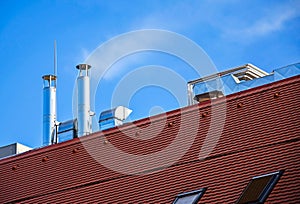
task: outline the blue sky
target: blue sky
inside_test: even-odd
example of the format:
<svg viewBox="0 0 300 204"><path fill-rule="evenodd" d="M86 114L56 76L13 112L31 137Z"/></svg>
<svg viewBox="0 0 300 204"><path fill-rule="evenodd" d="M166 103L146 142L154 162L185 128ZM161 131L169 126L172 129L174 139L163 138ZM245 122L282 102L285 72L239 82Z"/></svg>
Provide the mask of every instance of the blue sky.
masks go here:
<svg viewBox="0 0 300 204"><path fill-rule="evenodd" d="M42 76L53 72L53 41L57 40L58 66L58 85L57 89L58 109L58 121L64 121L72 118L72 95L77 73L75 66L84 61L89 54L101 44L114 37L127 32L142 29L163 29L178 33L192 40L202 47L220 71L247 63L251 63L269 72L277 68L300 61L300 1L276 0L265 1L257 0L217 0L213 1L207 0L200 1L194 0L129 0L125 1L117 0L106 1L98 0L0 0L0 58L2 62L0 88L0 128L1 132L0 141L0 146L18 142L33 147L39 147L42 143ZM155 53L140 53L135 56L130 56L122 62L118 62L106 76L97 91L95 110L98 119L100 111L110 108L109 99L114 88L122 76L140 66L155 64L169 67L177 72L188 81L196 78L192 71L187 71L183 62L163 54ZM170 110L179 106L168 91L153 87L147 87L136 92L129 104L133 111L132 120L149 116L154 111L152 107L160 107L164 110Z"/></svg>

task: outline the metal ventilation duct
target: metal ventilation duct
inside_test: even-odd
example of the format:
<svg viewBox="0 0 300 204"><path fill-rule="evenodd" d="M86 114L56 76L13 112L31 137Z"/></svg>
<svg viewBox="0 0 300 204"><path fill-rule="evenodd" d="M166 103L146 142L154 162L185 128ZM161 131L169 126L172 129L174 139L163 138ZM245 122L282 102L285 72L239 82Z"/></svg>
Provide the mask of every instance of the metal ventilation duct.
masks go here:
<svg viewBox="0 0 300 204"><path fill-rule="evenodd" d="M99 121L99 126L100 130L103 130L115 127L116 126L122 125L124 120L131 114L132 110L123 106L118 106L116 108L104 111L100 114Z"/></svg>
<svg viewBox="0 0 300 204"><path fill-rule="evenodd" d="M74 120L72 119L67 121L61 122L59 124L57 130L56 139L57 137L56 141L62 142L68 140L79 137L78 136L77 133L77 121L76 119Z"/></svg>

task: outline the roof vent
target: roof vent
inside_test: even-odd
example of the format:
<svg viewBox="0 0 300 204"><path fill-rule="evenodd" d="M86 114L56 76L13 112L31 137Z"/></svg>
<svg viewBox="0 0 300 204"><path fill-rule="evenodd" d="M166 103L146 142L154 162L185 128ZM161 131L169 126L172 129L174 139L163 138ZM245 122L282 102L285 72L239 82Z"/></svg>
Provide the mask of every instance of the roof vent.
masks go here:
<svg viewBox="0 0 300 204"><path fill-rule="evenodd" d="M62 122L58 122L56 123L55 134L54 133L51 139L52 144L57 144L55 143L61 142L75 138L79 137L78 136L78 130L77 123L77 119L73 119L66 121Z"/></svg>
<svg viewBox="0 0 300 204"><path fill-rule="evenodd" d="M132 110L123 106L118 106L116 108L104 111L100 114L99 121L99 126L100 130L103 130L111 128L122 125L124 120L131 114Z"/></svg>
<svg viewBox="0 0 300 204"><path fill-rule="evenodd" d="M216 99L224 96L223 92L221 91L216 90L214 91L213 91L201 94L195 95L194 100L199 101L197 102L202 102L207 101L212 99Z"/></svg>

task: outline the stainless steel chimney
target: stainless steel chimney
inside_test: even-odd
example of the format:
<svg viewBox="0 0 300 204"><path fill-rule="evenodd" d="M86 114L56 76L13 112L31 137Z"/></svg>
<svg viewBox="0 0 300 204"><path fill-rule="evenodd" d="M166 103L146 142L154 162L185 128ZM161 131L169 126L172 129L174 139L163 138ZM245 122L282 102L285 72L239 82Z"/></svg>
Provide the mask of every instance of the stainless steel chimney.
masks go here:
<svg viewBox="0 0 300 204"><path fill-rule="evenodd" d="M54 75L45 75L41 78L43 78L44 85L43 90L43 146L46 146L51 144L51 138L55 130L56 112L57 112L56 107L56 78L58 78Z"/></svg>
<svg viewBox="0 0 300 204"><path fill-rule="evenodd" d="M79 74L77 78L77 106L78 104L77 111L78 131L78 136L83 136L92 133L92 122L91 117L92 113L90 109L90 83L89 72L88 72L91 67L90 65L86 64L80 64L75 67L79 70Z"/></svg>

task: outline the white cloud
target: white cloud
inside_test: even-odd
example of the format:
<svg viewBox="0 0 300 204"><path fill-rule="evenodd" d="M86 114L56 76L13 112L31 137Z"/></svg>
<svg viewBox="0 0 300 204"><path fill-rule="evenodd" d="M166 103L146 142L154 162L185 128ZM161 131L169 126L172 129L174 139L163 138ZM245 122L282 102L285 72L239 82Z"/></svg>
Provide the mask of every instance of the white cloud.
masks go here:
<svg viewBox="0 0 300 204"><path fill-rule="evenodd" d="M232 40L250 40L267 35L285 28L286 24L291 20L299 16L300 16L300 5L299 1L272 1L268 2L260 1L237 1L233 0L229 1L207 1L182 1L176 2L171 6L165 7L151 12L147 15L133 23L133 28L160 28L180 32L187 32L191 31L196 33L200 31L205 31L209 32L209 29L213 29L220 36Z"/></svg>
<svg viewBox="0 0 300 204"><path fill-rule="evenodd" d="M159 28L186 33L190 32L205 35L203 39L208 36L223 37L227 40L240 41L246 42L267 35L285 28L286 23L300 15L299 10L299 3L290 1L283 1L275 4L258 1L251 2L247 4L239 1L233 0L229 1L175 1L175 3L164 7L160 7L156 10L152 10L148 13L140 16L138 20L131 23L130 29L152 28ZM127 39L126 43L121 46L117 40L109 49L105 54L106 58L98 59L89 59L90 62L100 67L100 70L105 70L108 68L104 64L110 67L109 61L119 55L121 50L125 47L135 47L137 39ZM122 59L112 66L109 70L103 77L105 79L111 79L118 75L126 73L132 65L139 61L143 61L140 54L132 57ZM87 49L82 49L82 59L87 59L90 53Z"/></svg>
<svg viewBox="0 0 300 204"><path fill-rule="evenodd" d="M269 33L275 31L279 30L283 28L285 23L296 16L297 15L296 11L292 10L286 12L275 16L274 18L270 19L261 19L257 22L251 27L247 29L244 30L245 33L253 33L256 35L264 35Z"/></svg>
<svg viewBox="0 0 300 204"><path fill-rule="evenodd" d="M270 5L267 9L260 9L263 11L263 15L258 15L255 13L253 13L253 19L241 19L234 24L227 27L221 25L221 30L223 31L224 37L233 39L234 40L252 40L259 37L266 36L273 33L277 31L283 30L288 22L293 19L300 16L299 10L300 8L300 3L282 3L284 4L274 6ZM244 20L249 21L244 23Z"/></svg>

